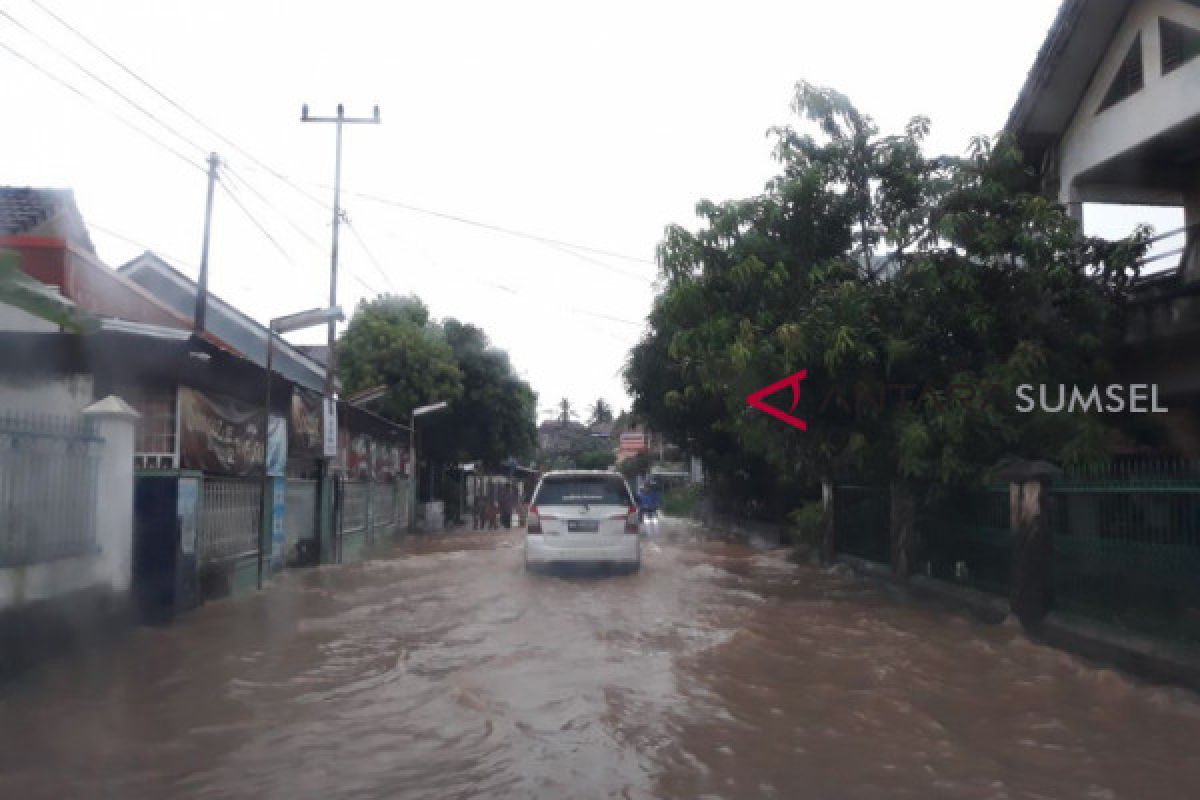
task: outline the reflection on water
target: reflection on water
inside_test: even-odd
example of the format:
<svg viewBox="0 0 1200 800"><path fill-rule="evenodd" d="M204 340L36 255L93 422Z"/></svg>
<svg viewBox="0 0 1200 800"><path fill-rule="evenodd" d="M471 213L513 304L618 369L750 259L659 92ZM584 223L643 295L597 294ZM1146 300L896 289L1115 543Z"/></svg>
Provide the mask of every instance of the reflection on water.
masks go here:
<svg viewBox="0 0 1200 800"><path fill-rule="evenodd" d="M724 545L650 546L640 575L524 575L517 536L478 534L419 543L365 564L288 573L262 595L209 604L170 628L139 630L110 648L56 664L0 688L0 797L425 797L1138 798L1190 797L1200 785L1200 703L1187 691L1147 687L1025 640L1013 626L990 627L902 602L852 577L789 565L780 556Z"/></svg>

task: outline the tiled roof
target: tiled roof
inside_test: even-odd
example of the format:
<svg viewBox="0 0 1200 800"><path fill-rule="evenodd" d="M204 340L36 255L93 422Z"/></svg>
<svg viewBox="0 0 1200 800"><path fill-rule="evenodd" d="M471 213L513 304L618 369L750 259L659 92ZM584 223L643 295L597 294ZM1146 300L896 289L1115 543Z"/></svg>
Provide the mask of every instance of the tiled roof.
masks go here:
<svg viewBox="0 0 1200 800"><path fill-rule="evenodd" d="M8 236L36 234L41 226L58 216L65 215L67 224L51 235L77 239L76 244L93 253L94 249L75 203L73 192L68 189L49 189L29 187L0 187L0 235ZM59 231L69 231L74 237L67 236Z"/></svg>
<svg viewBox="0 0 1200 800"><path fill-rule="evenodd" d="M18 235L27 233L55 214L60 206L62 190L49 190L26 187L1 187L0 192L0 235Z"/></svg>

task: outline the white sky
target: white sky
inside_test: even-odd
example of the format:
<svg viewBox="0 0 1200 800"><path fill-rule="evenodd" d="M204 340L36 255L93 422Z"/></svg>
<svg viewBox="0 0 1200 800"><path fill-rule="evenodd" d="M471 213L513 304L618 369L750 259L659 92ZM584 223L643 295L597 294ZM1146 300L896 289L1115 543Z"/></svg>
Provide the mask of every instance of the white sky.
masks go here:
<svg viewBox="0 0 1200 800"><path fill-rule="evenodd" d="M919 112L934 119L930 151L961 152L970 136L1000 129L1058 6L1058 0L1015 0L1000 4L961 0L728 2L301 2L117 0L40 1L209 125L328 203L333 171L333 127L299 122L301 103L326 116L343 101L348 115L365 116L379 103L384 125L346 127L343 187L420 207L645 259L582 258L557 248L345 196L346 213L382 266L379 270L345 228L339 301L348 309L372 291L416 292L438 317L452 316L482 326L539 393L542 409L566 395L581 410L602 395L618 408L629 406L618 373L640 327L577 312L639 322L651 306L654 250L667 223L693 225L695 201L753 195L772 173L766 128L789 121L791 86L800 78L839 88L890 132ZM193 277L199 260L205 176L0 49L0 184L72 187L105 262L117 266L144 249L102 232L101 226L149 246ZM261 320L326 302L330 215L182 116L43 14L30 0L4 0L2 8L165 120L200 147L178 141L0 15L0 39L202 165L205 152L216 150L273 208L236 183L233 188L292 257L288 262L222 192L217 195L210 268L211 289ZM1174 218L1148 212L1088 214L1094 232L1120 236L1140 218L1161 224Z"/></svg>

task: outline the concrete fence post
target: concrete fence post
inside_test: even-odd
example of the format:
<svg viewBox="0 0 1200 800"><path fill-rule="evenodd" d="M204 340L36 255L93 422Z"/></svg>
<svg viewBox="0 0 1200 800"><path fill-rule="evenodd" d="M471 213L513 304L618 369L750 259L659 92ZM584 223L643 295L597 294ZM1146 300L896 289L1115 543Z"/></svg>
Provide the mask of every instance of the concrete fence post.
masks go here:
<svg viewBox="0 0 1200 800"><path fill-rule="evenodd" d="M1035 628L1052 609L1054 596L1054 520L1053 497L1050 490L1053 480L1062 473L1057 467L1042 461L1018 461L999 471L998 476L1009 483L1010 511L1010 525L1012 533L1012 565L1009 603L1012 612L1026 627Z"/></svg>
<svg viewBox="0 0 1200 800"><path fill-rule="evenodd" d="M118 592L131 589L134 516L134 446L135 424L140 415L124 401L115 395L110 395L83 409L82 413L94 426L97 434L105 440L98 465L95 515L97 544L100 549L101 568L111 587Z"/></svg>
<svg viewBox="0 0 1200 800"><path fill-rule="evenodd" d="M837 544L836 539L835 512L835 498L834 485L832 479L824 478L821 482L822 514L822 537L820 554L822 562L826 564L832 563L836 557Z"/></svg>
<svg viewBox="0 0 1200 800"><path fill-rule="evenodd" d="M912 573L912 568L917 556L916 549L917 544L915 527L916 507L915 497L912 485L904 481L893 481L890 486L890 560L893 576L905 582Z"/></svg>

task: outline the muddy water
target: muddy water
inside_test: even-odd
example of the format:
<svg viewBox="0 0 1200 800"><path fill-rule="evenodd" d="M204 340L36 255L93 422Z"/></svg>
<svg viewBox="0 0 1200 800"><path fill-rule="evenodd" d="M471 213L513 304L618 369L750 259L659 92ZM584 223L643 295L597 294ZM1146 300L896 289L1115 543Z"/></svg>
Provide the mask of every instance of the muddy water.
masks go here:
<svg viewBox="0 0 1200 800"><path fill-rule="evenodd" d="M650 546L639 576L525 576L517 537L460 535L419 544L362 564L288 573L263 595L210 604L169 628L138 630L112 647L56 663L0 688L0 797L521 798L1184 798L1200 796L1200 701L1185 691L1150 687L1027 642L1013 627L991 627L891 598L856 578L789 565L780 557L727 545Z"/></svg>

